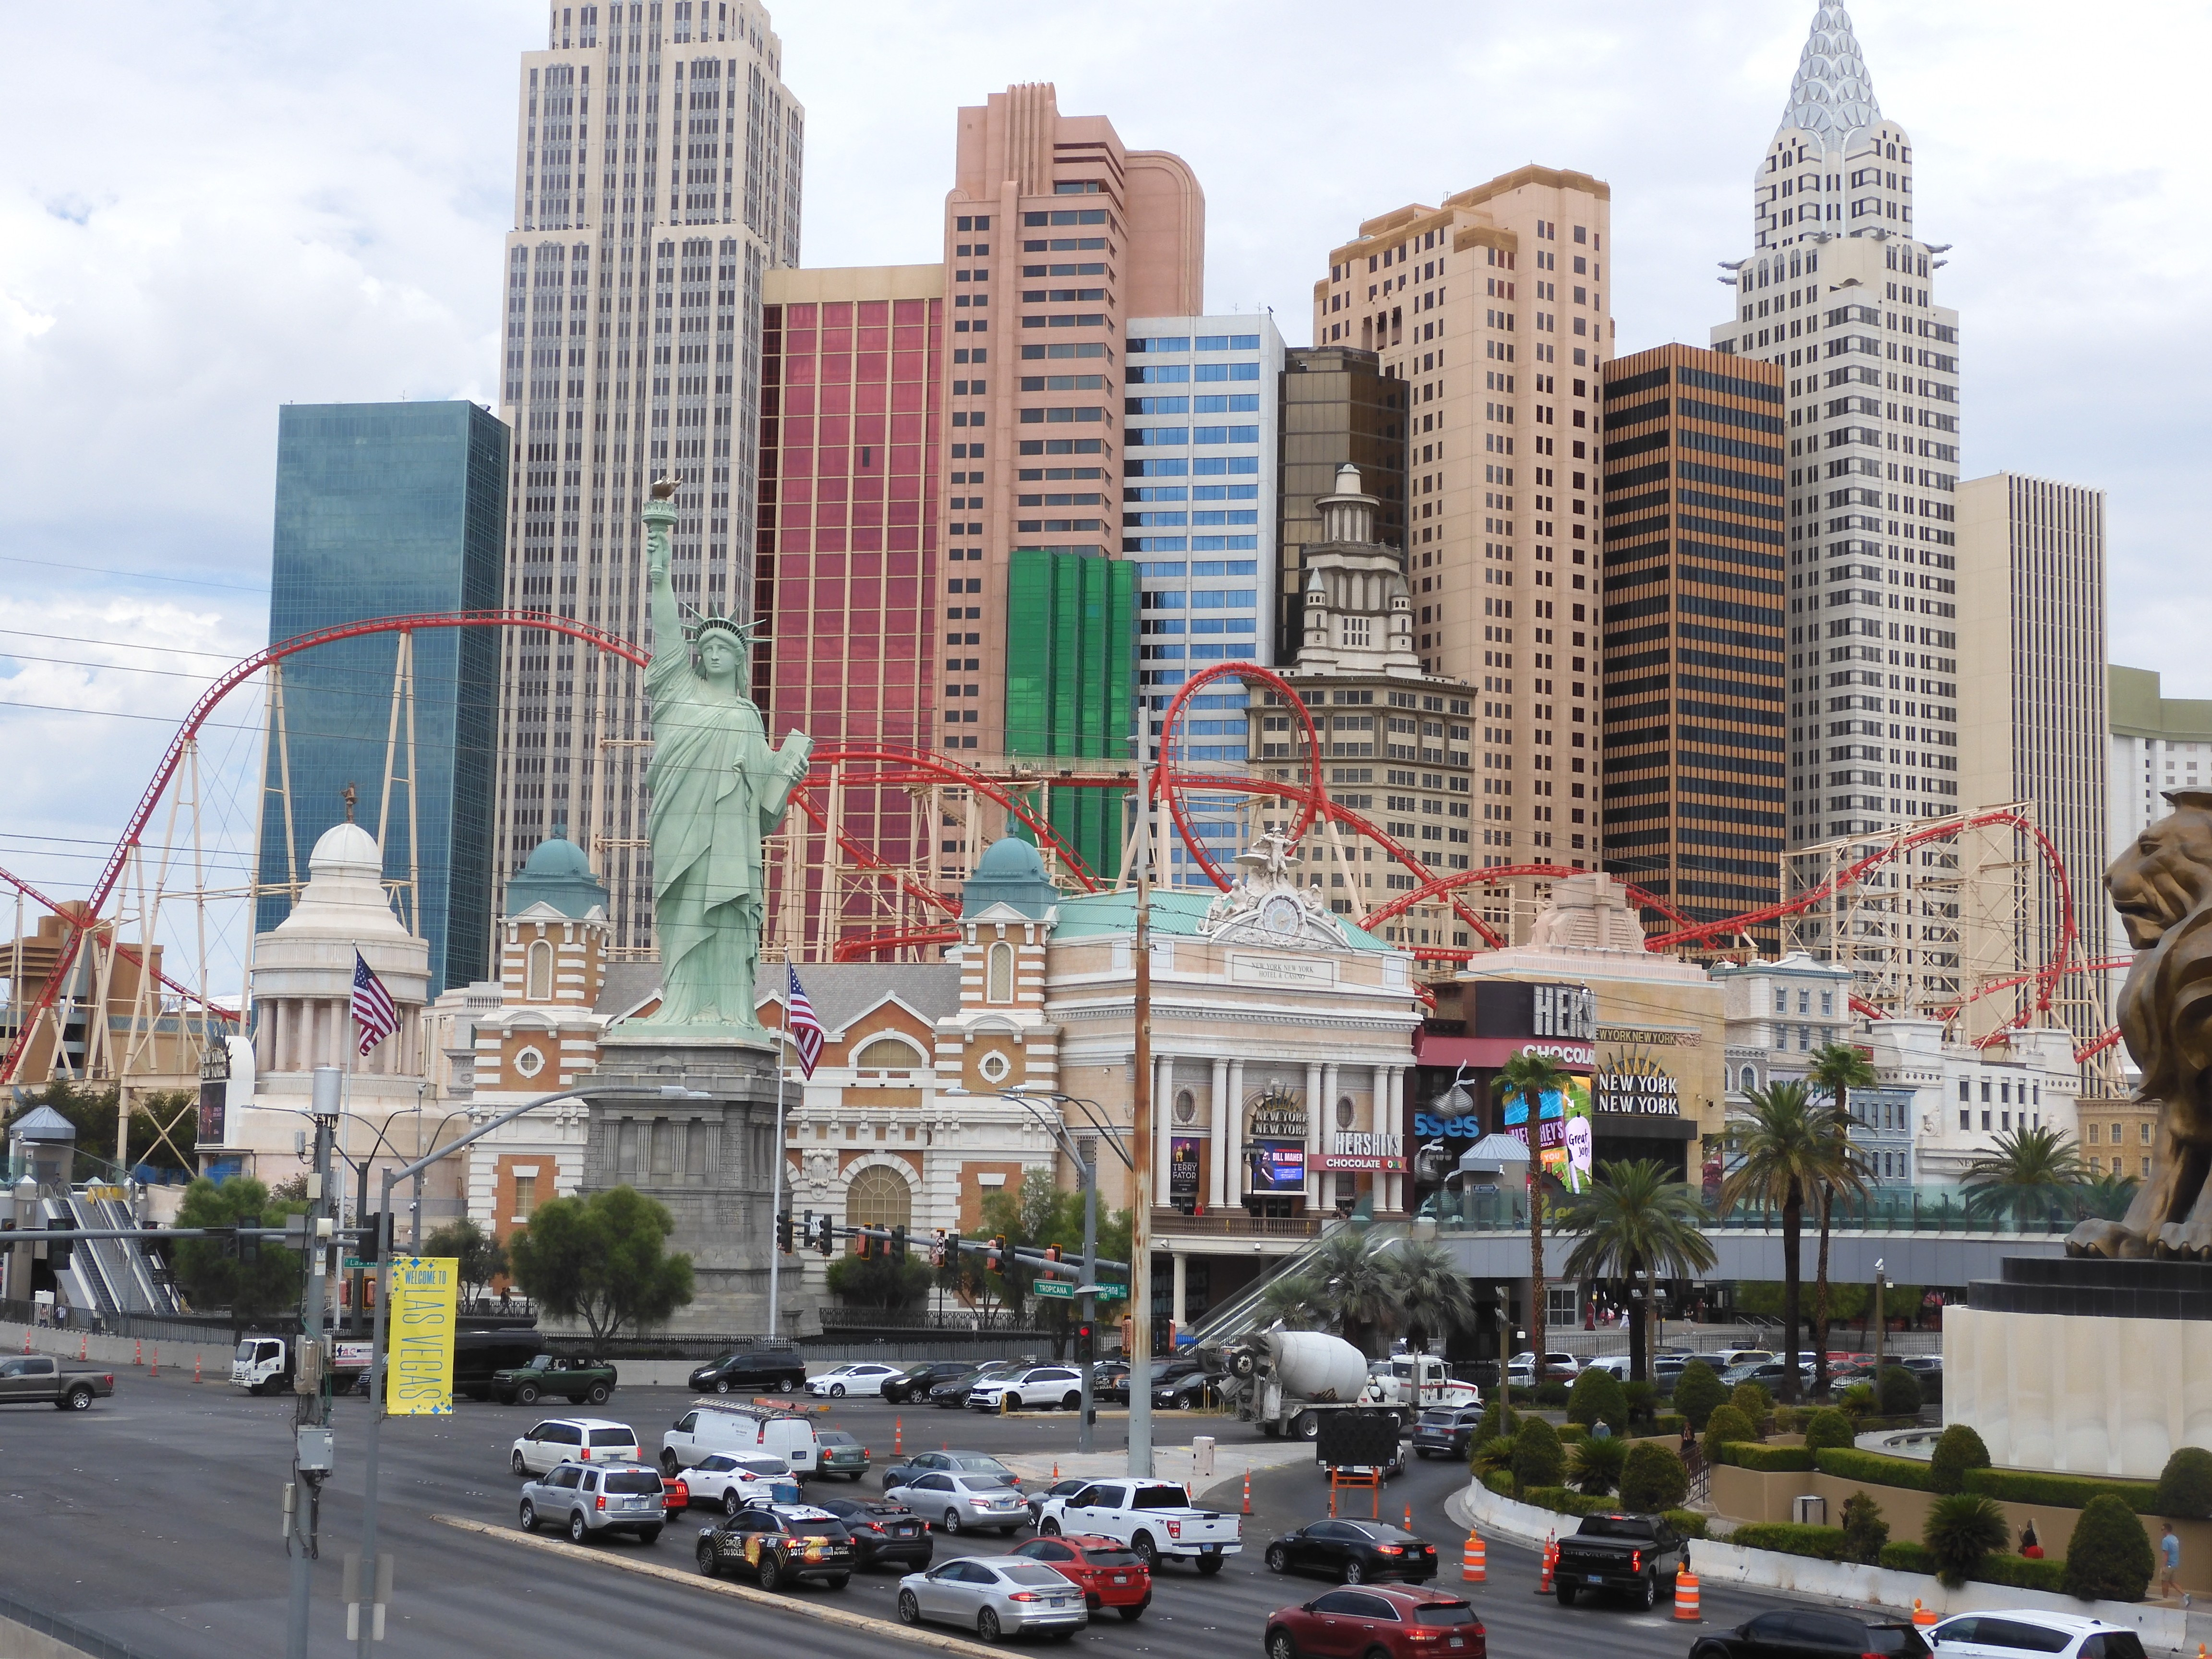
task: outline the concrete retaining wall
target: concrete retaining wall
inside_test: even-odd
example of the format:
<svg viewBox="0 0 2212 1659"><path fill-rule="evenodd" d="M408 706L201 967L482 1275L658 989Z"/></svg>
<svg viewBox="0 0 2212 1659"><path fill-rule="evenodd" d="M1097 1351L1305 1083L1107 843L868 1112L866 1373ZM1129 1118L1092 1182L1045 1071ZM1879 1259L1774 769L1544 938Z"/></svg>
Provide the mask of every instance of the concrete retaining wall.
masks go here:
<svg viewBox="0 0 2212 1659"><path fill-rule="evenodd" d="M206 1377L228 1382L234 1347L230 1344L139 1343L135 1340L0 1322L0 1354L44 1353L73 1363L82 1354L84 1363L112 1367L117 1371L118 1389L137 1358L141 1372L157 1359L164 1371L175 1368L189 1373L197 1357Z"/></svg>

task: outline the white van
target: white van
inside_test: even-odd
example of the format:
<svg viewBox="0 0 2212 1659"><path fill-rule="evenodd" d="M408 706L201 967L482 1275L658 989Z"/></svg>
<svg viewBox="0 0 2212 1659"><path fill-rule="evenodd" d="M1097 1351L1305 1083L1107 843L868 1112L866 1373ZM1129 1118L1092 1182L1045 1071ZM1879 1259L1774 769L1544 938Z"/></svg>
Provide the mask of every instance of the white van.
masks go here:
<svg viewBox="0 0 2212 1659"><path fill-rule="evenodd" d="M814 1425L808 1417L773 1408L735 1404L717 1399L698 1401L663 1437L659 1462L664 1472L672 1474L714 1453L781 1458L801 1480L812 1477L818 1467L818 1447Z"/></svg>
<svg viewBox="0 0 2212 1659"><path fill-rule="evenodd" d="M255 1395L281 1388L291 1373L289 1342L280 1339L249 1337L240 1340L232 1363L230 1382Z"/></svg>

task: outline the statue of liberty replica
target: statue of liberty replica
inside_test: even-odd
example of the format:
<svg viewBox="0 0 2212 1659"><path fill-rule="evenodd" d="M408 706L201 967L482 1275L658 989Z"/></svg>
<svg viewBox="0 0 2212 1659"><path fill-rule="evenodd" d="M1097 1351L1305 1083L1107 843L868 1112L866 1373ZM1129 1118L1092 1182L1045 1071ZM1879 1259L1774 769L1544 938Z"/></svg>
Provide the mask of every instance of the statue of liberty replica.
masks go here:
<svg viewBox="0 0 2212 1659"><path fill-rule="evenodd" d="M645 680L654 732L648 776L656 933L663 971L662 1004L641 1025L685 1028L683 1035L773 1042L754 1017L755 971L762 939L765 890L762 840L781 825L790 795L807 774L811 740L793 730L778 750L770 748L761 711L747 695L753 629L718 613L683 617L670 575L674 482L664 480L652 485L652 500L642 510L655 645Z"/></svg>

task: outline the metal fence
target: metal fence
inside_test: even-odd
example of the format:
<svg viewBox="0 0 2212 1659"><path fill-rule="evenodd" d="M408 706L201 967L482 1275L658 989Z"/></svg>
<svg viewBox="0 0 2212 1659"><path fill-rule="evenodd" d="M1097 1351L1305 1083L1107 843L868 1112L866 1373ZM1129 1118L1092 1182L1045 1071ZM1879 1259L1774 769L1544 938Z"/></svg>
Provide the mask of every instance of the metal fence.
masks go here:
<svg viewBox="0 0 2212 1659"><path fill-rule="evenodd" d="M0 1322L40 1326L71 1332L160 1342L229 1344L233 1326L228 1314L159 1316L122 1313L105 1314L83 1309L69 1309L65 1323L58 1320L56 1308L24 1301L0 1301Z"/></svg>
<svg viewBox="0 0 2212 1659"><path fill-rule="evenodd" d="M36 1608L0 1592L0 1625L13 1624L46 1637L63 1644L100 1659L148 1659L143 1653L92 1631L67 1618Z"/></svg>

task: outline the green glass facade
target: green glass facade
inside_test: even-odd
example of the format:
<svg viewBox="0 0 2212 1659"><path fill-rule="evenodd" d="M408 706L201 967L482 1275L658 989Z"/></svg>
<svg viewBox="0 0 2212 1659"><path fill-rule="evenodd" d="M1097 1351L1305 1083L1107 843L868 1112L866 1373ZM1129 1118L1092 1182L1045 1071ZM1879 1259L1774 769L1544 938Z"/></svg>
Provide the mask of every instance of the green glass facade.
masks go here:
<svg viewBox="0 0 2212 1659"><path fill-rule="evenodd" d="M1136 565L1121 561L1030 550L1013 551L1009 560L1006 701L1006 752L1016 759L1051 756L1125 760L1133 757L1134 672L1138 583ZM1097 874L1117 874L1125 802L1113 791L1085 788L1048 792L1048 819Z"/></svg>
<svg viewBox="0 0 2212 1659"><path fill-rule="evenodd" d="M505 423L469 402L284 406L280 411L270 634L271 643L323 628L396 615L499 607L509 434ZM429 942L430 995L488 975L493 915L492 830L501 640L496 629L431 629L413 634L416 790L410 848L408 791L396 786L383 837L386 878L403 881L414 864L421 884L417 931ZM344 817L343 789L357 788L356 819L374 833L379 827L398 635L378 634L319 647L283 663L288 756L270 748L268 782L273 791L288 757L295 851L288 856L282 799L265 793L259 837L261 881L282 888L294 858L301 881L314 841ZM260 899L255 927L265 932L289 914L289 900L281 890ZM395 774L406 776L404 713Z"/></svg>

